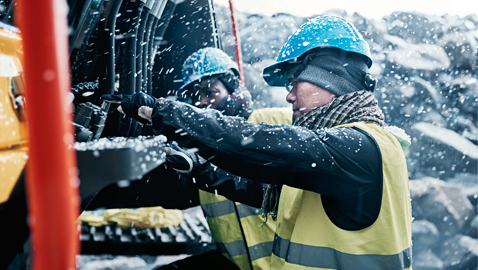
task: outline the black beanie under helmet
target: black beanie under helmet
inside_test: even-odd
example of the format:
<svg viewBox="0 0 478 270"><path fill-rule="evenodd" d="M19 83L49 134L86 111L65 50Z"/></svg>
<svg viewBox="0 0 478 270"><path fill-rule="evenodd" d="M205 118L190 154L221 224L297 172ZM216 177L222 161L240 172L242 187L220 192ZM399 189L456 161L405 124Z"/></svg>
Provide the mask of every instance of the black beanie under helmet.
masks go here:
<svg viewBox="0 0 478 270"><path fill-rule="evenodd" d="M308 53L298 61L299 63L291 67L285 74L287 80L297 79L309 82L321 87L338 96L362 90L367 90L373 92L376 86L377 80L368 73L367 59L363 56L359 54L348 52L335 48L319 48Z"/></svg>

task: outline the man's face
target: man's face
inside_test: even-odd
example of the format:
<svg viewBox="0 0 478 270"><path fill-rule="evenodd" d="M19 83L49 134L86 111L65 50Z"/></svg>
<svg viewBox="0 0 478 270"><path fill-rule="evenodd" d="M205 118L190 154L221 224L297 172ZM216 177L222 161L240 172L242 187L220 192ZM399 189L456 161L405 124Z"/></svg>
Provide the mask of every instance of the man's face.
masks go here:
<svg viewBox="0 0 478 270"><path fill-rule="evenodd" d="M294 79L291 81L292 89L286 97L287 102L292 104L293 112L295 120L315 108L329 103L337 96L320 87L308 82Z"/></svg>
<svg viewBox="0 0 478 270"><path fill-rule="evenodd" d="M199 101L194 105L201 108L209 108L216 109L222 99L223 99L229 95L228 91L224 84L217 78L214 82L210 83L205 83L203 87L199 91Z"/></svg>

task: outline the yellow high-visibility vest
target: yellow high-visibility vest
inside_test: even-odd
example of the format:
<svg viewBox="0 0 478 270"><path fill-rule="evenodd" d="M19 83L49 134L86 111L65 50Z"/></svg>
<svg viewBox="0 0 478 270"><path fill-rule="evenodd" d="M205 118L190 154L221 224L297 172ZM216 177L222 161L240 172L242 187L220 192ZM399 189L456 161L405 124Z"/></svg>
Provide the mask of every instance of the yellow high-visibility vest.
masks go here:
<svg viewBox="0 0 478 270"><path fill-rule="evenodd" d="M399 142L389 133L375 124L355 123L341 126L360 128L372 136L378 144L382 159L383 182L381 207L379 215L375 222L367 228L354 231L342 229L334 225L327 215L323 207L320 194L283 185L279 206L277 221L277 230L274 242L272 261L272 269L339 269L344 270L367 269L381 269L394 270L411 269L411 201L409 193L409 183L405 157Z"/></svg>

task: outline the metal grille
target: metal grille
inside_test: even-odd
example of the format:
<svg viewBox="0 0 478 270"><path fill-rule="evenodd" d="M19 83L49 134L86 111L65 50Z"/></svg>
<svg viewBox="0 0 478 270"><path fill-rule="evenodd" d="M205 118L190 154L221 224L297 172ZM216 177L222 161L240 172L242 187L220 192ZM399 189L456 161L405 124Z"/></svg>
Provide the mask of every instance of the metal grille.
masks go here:
<svg viewBox="0 0 478 270"><path fill-rule="evenodd" d="M85 223L78 226L81 243L81 254L88 254L141 255L139 254L158 255L195 254L210 250L215 248L207 223L199 207L195 207L183 211L184 218L177 227L170 226L165 228L122 228L114 224L97 227L86 224Z"/></svg>

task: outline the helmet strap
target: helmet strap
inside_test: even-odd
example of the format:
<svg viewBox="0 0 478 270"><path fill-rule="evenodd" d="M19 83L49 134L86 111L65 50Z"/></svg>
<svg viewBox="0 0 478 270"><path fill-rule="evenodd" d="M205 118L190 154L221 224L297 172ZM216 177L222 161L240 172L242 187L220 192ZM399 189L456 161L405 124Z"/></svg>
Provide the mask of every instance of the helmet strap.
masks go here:
<svg viewBox="0 0 478 270"><path fill-rule="evenodd" d="M369 91L374 92L376 88L378 81L378 79L374 78L370 73L366 73L364 76L364 80L366 87L367 85Z"/></svg>

